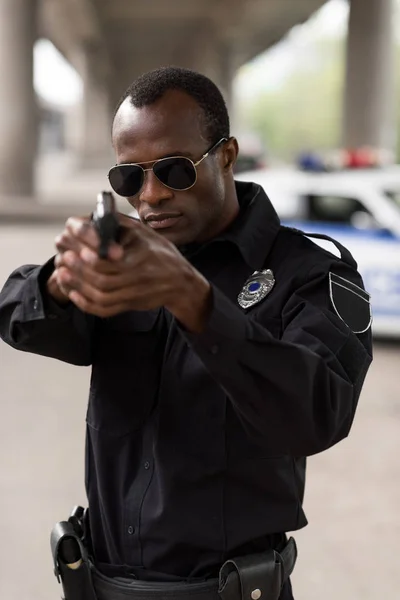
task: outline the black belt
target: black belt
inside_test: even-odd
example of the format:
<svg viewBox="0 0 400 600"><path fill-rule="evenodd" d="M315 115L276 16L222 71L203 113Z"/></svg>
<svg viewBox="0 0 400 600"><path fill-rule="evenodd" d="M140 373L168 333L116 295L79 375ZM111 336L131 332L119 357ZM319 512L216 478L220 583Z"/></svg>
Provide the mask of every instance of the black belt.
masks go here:
<svg viewBox="0 0 400 600"><path fill-rule="evenodd" d="M124 582L114 578L108 578L92 566L92 580L97 600L270 600L278 600L284 584L288 579L294 568L297 556L295 540L291 537L281 552L272 549L263 553L249 555L226 561L220 570L219 579L211 579L201 583L173 582L152 582L136 580Z"/></svg>
<svg viewBox="0 0 400 600"><path fill-rule="evenodd" d="M92 579L96 597L97 600L221 600L218 591L218 580L214 579L204 582L199 583L173 582L153 582L134 580L126 583L113 578L109 578L94 569L92 570Z"/></svg>
<svg viewBox="0 0 400 600"><path fill-rule="evenodd" d="M198 583L180 582L154 582L138 580L120 581L116 578L111 578L99 572L91 562L87 546L87 533L84 526L84 510L80 507L75 508L68 521L56 524L51 535L51 546L57 579L63 584L65 600L190 600L278 600L284 585L293 571L297 557L296 542L291 538L278 550L273 549L257 554L253 554L227 560L220 569L219 577Z"/></svg>

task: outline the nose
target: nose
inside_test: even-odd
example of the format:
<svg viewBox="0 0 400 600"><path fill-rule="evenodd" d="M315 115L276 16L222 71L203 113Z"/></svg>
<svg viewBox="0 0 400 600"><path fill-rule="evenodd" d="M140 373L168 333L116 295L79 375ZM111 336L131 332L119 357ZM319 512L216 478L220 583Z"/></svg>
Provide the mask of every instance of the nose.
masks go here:
<svg viewBox="0 0 400 600"><path fill-rule="evenodd" d="M147 170L145 174L143 186L139 194L139 202L154 206L159 205L168 200L172 199L174 196L174 192L161 183L152 170Z"/></svg>

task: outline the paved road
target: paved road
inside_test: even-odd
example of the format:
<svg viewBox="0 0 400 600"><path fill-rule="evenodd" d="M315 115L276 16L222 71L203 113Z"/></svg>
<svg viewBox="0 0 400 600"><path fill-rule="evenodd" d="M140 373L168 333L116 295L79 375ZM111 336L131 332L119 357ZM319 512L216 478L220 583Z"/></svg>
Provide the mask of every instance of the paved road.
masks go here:
<svg viewBox="0 0 400 600"><path fill-rule="evenodd" d="M398 598L399 578L398 556L400 489L400 380L400 345L376 344L374 364L369 374L351 436L336 447L322 455L310 459L305 507L311 525L296 534L300 555L294 578L297 600L378 600ZM49 548L49 533L54 522L64 517L75 503L85 503L83 475L84 422L89 372L87 368L78 368L40 357L18 353L0 343L0 598L6 600L53 600L60 597L60 591L53 576ZM52 242L57 232L54 227L13 227L0 227L0 286L13 268L21 264L44 262L52 252Z"/></svg>

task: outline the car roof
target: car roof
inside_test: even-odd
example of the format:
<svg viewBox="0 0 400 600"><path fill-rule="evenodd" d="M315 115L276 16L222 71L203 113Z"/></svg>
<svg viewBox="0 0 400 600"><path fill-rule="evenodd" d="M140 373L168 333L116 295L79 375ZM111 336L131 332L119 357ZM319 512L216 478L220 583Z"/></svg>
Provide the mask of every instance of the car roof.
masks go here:
<svg viewBox="0 0 400 600"><path fill-rule="evenodd" d="M249 171L238 174L235 178L241 181L252 181L262 186L272 202L281 218L286 219L294 215L305 216L305 205L301 200L301 196L316 194L346 196L361 200L383 226L395 232L400 236L400 211L383 192L397 189L393 181L398 181L398 188L400 191L400 169L387 170L387 174L371 170L359 172L311 173L287 168L285 169L266 169ZM372 183L375 177L375 185Z"/></svg>
<svg viewBox="0 0 400 600"><path fill-rule="evenodd" d="M336 189L350 193L354 190L354 194L362 189L367 190L374 188L378 191L387 190L400 190L400 166L396 165L382 169L371 169L322 173L306 172L288 168L276 169L262 169L243 172L234 177L241 181L252 181L262 186L267 189L277 186L281 189L289 190L294 189L300 191L303 187L308 188L312 187Z"/></svg>

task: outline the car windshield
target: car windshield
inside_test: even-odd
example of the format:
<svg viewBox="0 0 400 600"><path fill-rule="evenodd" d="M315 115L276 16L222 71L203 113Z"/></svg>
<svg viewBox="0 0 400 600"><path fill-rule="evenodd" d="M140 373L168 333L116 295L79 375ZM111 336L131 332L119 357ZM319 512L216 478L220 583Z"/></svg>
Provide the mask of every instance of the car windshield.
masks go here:
<svg viewBox="0 0 400 600"><path fill-rule="evenodd" d="M386 190L385 192L386 196L392 200L399 209L400 209L400 190Z"/></svg>

